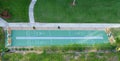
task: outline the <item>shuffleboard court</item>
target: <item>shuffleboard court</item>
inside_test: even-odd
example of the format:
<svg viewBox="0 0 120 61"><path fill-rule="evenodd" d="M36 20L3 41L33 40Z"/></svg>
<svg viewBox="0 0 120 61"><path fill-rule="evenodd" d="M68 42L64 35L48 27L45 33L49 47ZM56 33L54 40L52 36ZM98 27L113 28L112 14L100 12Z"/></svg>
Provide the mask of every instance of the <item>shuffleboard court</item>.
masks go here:
<svg viewBox="0 0 120 61"><path fill-rule="evenodd" d="M27 47L34 46L47 46L58 45L62 45L77 44L91 44L89 45L94 44L98 44L109 43L107 35L105 31L103 30L12 30L11 38L12 42L11 41L11 46L21 47L22 45L22 47L27 46Z"/></svg>

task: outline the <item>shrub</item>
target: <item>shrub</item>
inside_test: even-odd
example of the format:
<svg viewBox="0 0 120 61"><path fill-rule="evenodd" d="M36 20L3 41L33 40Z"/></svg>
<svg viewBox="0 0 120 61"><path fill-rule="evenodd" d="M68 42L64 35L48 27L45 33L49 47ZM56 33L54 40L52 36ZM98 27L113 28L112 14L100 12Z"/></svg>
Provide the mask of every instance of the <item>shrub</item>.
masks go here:
<svg viewBox="0 0 120 61"><path fill-rule="evenodd" d="M14 48L16 50L20 50L18 48Z"/></svg>
<svg viewBox="0 0 120 61"><path fill-rule="evenodd" d="M5 48L5 41L3 40L5 40L3 28L0 28L0 50L6 49Z"/></svg>
<svg viewBox="0 0 120 61"><path fill-rule="evenodd" d="M25 48L21 48L21 50L25 51L27 49Z"/></svg>
<svg viewBox="0 0 120 61"><path fill-rule="evenodd" d="M22 49L20 48L17 49L20 51L22 51Z"/></svg>
<svg viewBox="0 0 120 61"><path fill-rule="evenodd" d="M31 51L35 49L31 48L30 48Z"/></svg>
<svg viewBox="0 0 120 61"><path fill-rule="evenodd" d="M26 51L29 51L31 49L27 48L26 47Z"/></svg>

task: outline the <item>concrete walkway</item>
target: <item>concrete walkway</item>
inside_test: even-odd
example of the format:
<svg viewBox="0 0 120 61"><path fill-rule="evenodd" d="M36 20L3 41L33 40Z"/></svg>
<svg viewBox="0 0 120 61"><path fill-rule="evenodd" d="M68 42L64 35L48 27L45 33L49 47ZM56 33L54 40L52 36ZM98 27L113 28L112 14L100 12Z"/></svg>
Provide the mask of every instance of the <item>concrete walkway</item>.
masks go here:
<svg viewBox="0 0 120 61"><path fill-rule="evenodd" d="M39 27L46 27L46 28L50 27L57 28L59 25L62 29L62 26L64 28L68 27L79 28L98 28L103 29L113 27L120 27L120 26L119 22L118 24L116 23L108 23L110 24L106 23L7 23L4 19L0 18L0 27L5 27L5 28L9 26L10 27L21 27L19 28L26 27L34 27L32 26Z"/></svg>
<svg viewBox="0 0 120 61"><path fill-rule="evenodd" d="M8 21L7 23L4 19L0 18L0 25L1 27L5 27L9 26Z"/></svg>
<svg viewBox="0 0 120 61"><path fill-rule="evenodd" d="M9 26L12 27L31 27L35 26L36 27L56 27L60 26L61 27L72 27L85 28L103 28L116 27L120 27L120 24L118 24L114 23L116 24L112 23L111 24L105 23L32 23L34 24L28 23L9 23Z"/></svg>
<svg viewBox="0 0 120 61"><path fill-rule="evenodd" d="M32 0L29 7L29 19L30 23L35 23L34 14L34 7L37 1L38 0Z"/></svg>

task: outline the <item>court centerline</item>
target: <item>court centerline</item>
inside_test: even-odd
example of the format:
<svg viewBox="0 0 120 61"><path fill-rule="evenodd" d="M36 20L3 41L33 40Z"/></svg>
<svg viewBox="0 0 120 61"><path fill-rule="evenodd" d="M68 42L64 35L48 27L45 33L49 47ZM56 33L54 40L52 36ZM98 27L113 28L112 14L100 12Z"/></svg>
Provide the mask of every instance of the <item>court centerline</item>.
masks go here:
<svg viewBox="0 0 120 61"><path fill-rule="evenodd" d="M16 39L33 39L31 40L35 39L33 40L40 39L103 39L103 37L101 36L98 37L94 36L90 37L86 36L88 37L16 37Z"/></svg>

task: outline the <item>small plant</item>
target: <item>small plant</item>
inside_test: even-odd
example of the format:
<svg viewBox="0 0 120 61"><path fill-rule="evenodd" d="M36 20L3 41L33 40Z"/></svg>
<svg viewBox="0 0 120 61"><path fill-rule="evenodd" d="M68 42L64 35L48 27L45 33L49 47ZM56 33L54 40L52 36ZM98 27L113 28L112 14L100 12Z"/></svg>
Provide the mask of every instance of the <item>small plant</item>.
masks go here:
<svg viewBox="0 0 120 61"><path fill-rule="evenodd" d="M33 27L34 31L36 28L34 25Z"/></svg>
<svg viewBox="0 0 120 61"><path fill-rule="evenodd" d="M60 25L59 27L58 25L58 29L61 29Z"/></svg>

